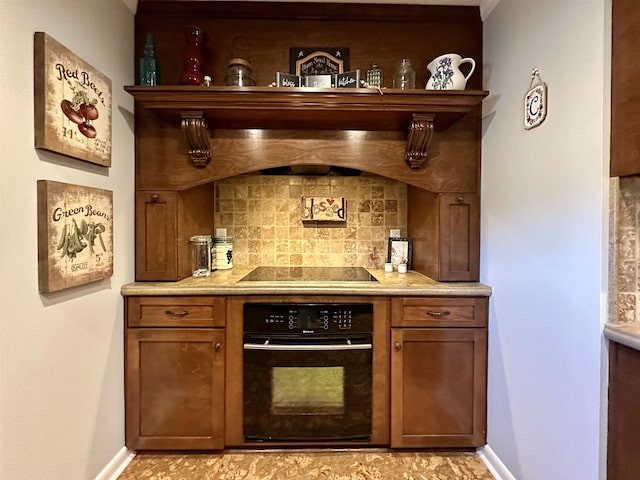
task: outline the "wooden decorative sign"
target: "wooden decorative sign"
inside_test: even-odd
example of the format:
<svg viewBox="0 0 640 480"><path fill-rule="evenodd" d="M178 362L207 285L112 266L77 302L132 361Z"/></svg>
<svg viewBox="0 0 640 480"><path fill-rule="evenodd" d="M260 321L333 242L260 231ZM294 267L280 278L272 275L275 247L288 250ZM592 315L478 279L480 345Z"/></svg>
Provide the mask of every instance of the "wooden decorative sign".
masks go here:
<svg viewBox="0 0 640 480"><path fill-rule="evenodd" d="M44 149L107 167L111 167L112 133L112 109L111 80L96 70L44 32L36 32L34 39L34 85L35 127L35 148Z"/></svg>
<svg viewBox="0 0 640 480"><path fill-rule="evenodd" d="M290 74L281 72L276 72L276 87L299 87L303 86L302 83L302 77L297 75Z"/></svg>
<svg viewBox="0 0 640 480"><path fill-rule="evenodd" d="M345 72L341 74L336 74L335 77L334 83L337 88L359 88L361 81L361 76L360 69L356 69L356 70Z"/></svg>
<svg viewBox="0 0 640 480"><path fill-rule="evenodd" d="M349 69L349 48L320 48L294 47L290 49L290 73L301 76L316 75L332 75L342 73Z"/></svg>
<svg viewBox="0 0 640 480"><path fill-rule="evenodd" d="M303 222L311 221L318 222L340 222L344 223L346 220L346 199L343 197L338 198L328 197L302 197L302 213L301 217Z"/></svg>
<svg viewBox="0 0 640 480"><path fill-rule="evenodd" d="M37 185L38 203L38 257L39 291L45 293L57 291L110 277L113 273L113 192L99 189L44 180L39 180Z"/></svg>

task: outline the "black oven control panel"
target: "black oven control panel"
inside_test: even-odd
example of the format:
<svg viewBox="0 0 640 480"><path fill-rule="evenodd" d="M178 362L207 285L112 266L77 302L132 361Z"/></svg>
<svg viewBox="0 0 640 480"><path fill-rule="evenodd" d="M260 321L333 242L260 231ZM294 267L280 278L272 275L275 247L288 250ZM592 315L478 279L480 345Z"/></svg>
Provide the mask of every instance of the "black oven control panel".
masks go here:
<svg viewBox="0 0 640 480"><path fill-rule="evenodd" d="M371 333L373 329L373 304L299 304L273 303L247 303L244 305L243 324L245 333L297 334L358 333Z"/></svg>

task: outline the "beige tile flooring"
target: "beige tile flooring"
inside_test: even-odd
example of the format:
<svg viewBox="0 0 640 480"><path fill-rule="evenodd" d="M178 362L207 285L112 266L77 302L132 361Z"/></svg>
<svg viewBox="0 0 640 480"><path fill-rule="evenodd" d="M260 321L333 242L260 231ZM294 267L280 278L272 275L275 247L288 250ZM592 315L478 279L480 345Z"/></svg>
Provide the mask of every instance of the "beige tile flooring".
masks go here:
<svg viewBox="0 0 640 480"><path fill-rule="evenodd" d="M137 454L117 480L278 480L282 479L301 480L306 479L341 480L493 480L493 476L474 452L391 452L384 450L322 450L316 451L238 451L212 454L208 453L180 454Z"/></svg>

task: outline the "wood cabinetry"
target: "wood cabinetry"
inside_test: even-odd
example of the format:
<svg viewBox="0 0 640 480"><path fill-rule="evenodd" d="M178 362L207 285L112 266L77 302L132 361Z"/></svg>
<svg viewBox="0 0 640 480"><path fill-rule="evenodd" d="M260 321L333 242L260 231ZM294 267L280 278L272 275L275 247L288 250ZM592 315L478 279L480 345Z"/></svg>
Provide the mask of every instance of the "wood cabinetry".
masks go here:
<svg viewBox="0 0 640 480"><path fill-rule="evenodd" d="M198 234L211 234L213 228L214 206L213 184L209 184L182 191L140 190L136 192L135 208L136 224L136 281L154 281L177 280L191 275L189 244L189 237Z"/></svg>
<svg viewBox="0 0 640 480"><path fill-rule="evenodd" d="M611 176L620 176L640 174L640 96L637 84L640 73L640 65L637 60L637 46L640 42L640 4L635 0L612 0L612 55L611 96L611 159L610 172Z"/></svg>
<svg viewBox="0 0 640 480"><path fill-rule="evenodd" d="M214 450L229 447L247 447L256 445L245 441L243 429L243 312L245 304L253 302L333 303L337 302L370 303L374 306L372 402L372 433L370 441L358 445L390 446L394 448L471 448L484 445L486 437L487 297L384 297L332 296L239 295L226 298L217 296L126 296L126 345L125 368L126 446L135 450ZM263 446L283 447L287 444L274 442ZM318 445L308 441L305 446Z"/></svg>
<svg viewBox="0 0 640 480"><path fill-rule="evenodd" d="M148 31L154 34L158 60L162 66L161 85L152 87L126 86L136 101L136 281L178 280L188 275L188 235L213 232L213 204L209 207L202 192L201 205L191 192L224 178L286 166L309 165L338 166L394 179L410 186L415 194L409 199L408 212L417 212L408 226L408 235L414 238L414 269L443 281L474 281L478 275L479 214L478 205L482 99L486 96L479 73L472 75L464 91L432 91L422 88L427 79L427 68L417 69L417 89L404 91L391 88L392 73L400 57L409 57L422 66L445 51L455 51L482 64L482 25L478 7L277 3L153 1L140 1L136 15L136 59L141 55ZM318 89L269 87L277 71L288 72L290 48L300 45L342 45L349 50L349 69L365 71L374 60L386 73L386 89ZM178 85L182 70L184 25L196 22L209 39L204 49L205 73L213 75L214 87ZM257 87L221 87L229 58L246 55L252 63ZM425 206L421 201L431 195L426 218L421 218Z"/></svg>
<svg viewBox="0 0 640 480"><path fill-rule="evenodd" d="M607 479L612 480L623 480L637 478L640 474L640 458L637 454L637 443L640 436L640 378L637 374L640 370L640 352L624 345L610 341L609 346L608 439L607 466Z"/></svg>
<svg viewBox="0 0 640 480"><path fill-rule="evenodd" d="M222 449L224 445L225 345L225 300L217 297L127 297L127 317L125 367L126 444L129 449L139 450Z"/></svg>
<svg viewBox="0 0 640 480"><path fill-rule="evenodd" d="M415 187L408 187L408 204L414 206L408 210L408 232L413 240L413 268L439 281L477 281L479 277L480 237L480 202L479 195L469 193L461 194L439 194Z"/></svg>
<svg viewBox="0 0 640 480"><path fill-rule="evenodd" d="M393 298L392 303L391 361L391 448L437 447L442 448L470 447L485 445L486 438L487 298Z"/></svg>

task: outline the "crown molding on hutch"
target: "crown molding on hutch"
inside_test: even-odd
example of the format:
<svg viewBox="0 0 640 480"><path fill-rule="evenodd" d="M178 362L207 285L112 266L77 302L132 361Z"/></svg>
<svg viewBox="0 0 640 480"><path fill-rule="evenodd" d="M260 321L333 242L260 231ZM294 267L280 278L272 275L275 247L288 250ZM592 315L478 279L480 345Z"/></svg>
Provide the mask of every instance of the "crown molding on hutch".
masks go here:
<svg viewBox="0 0 640 480"><path fill-rule="evenodd" d="M386 3L390 4L399 3L434 5L456 5L473 6L477 5L480 7L481 17L484 21L488 17L492 10L496 7L500 0L438 0L410 1L376 0L369 0L368 3ZM121 0L135 15L137 8L138 0ZM361 3L351 0L344 0L343 3ZM340 0L335 0L331 3L340 3ZM297 0L301 2L314 0ZM325 3L321 0L316 0L320 3ZM265 0L254 0L257 1L267 1ZM274 0L277 1L287 1L285 0Z"/></svg>

